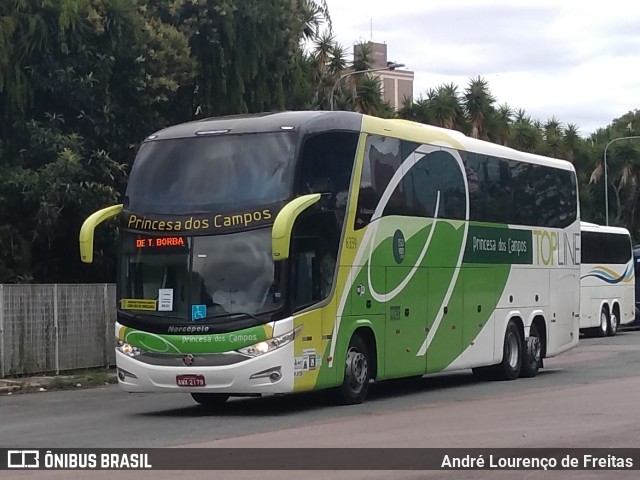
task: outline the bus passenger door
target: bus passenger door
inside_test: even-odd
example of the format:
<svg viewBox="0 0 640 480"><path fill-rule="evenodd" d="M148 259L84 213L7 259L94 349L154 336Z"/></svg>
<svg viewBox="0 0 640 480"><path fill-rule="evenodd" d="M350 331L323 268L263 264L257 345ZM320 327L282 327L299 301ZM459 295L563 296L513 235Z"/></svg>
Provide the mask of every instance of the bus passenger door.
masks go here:
<svg viewBox="0 0 640 480"><path fill-rule="evenodd" d="M427 373L433 373L443 371L462 353L463 329L463 278L457 277L456 285L446 302L446 293L454 277L456 267L435 267L429 269L429 287L427 299L428 305L428 320L427 327L432 338L426 352L426 361Z"/></svg>
<svg viewBox="0 0 640 480"><path fill-rule="evenodd" d="M426 336L428 279L427 268L418 268L412 272L412 267L387 267L386 272L386 290L388 298L386 302L385 321L385 377L404 377L424 374L426 369L426 358L417 354Z"/></svg>
<svg viewBox="0 0 640 480"><path fill-rule="evenodd" d="M562 269L557 269L551 272L551 276L556 278L555 287L552 281L551 296L551 305L556 305L556 309L552 313L552 317L549 324L549 339L548 352L553 355L560 353L577 344L579 335L579 297L580 279L575 273Z"/></svg>
<svg viewBox="0 0 640 480"><path fill-rule="evenodd" d="M495 325L493 321L493 312L497 303L496 282L496 269L491 267L485 268L464 267L463 271L464 285L464 296L463 355L457 363L461 366L473 367L479 364L486 364L494 359Z"/></svg>

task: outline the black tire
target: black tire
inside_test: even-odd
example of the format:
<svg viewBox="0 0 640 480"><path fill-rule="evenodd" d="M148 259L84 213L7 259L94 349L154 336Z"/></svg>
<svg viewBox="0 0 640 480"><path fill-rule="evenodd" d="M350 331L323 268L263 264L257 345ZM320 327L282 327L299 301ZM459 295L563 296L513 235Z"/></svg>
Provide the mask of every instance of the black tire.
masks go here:
<svg viewBox="0 0 640 480"><path fill-rule="evenodd" d="M338 400L341 404L346 405L360 404L364 401L367 395L371 378L371 363L367 346L362 338L356 334L351 339L347 352L345 360L345 369L343 382L338 389Z"/></svg>
<svg viewBox="0 0 640 480"><path fill-rule="evenodd" d="M536 325L534 323L530 329L529 337L527 340L523 358L520 376L524 378L531 378L536 376L542 363L542 341Z"/></svg>
<svg viewBox="0 0 640 480"><path fill-rule="evenodd" d="M218 393L190 393L193 400L199 404L205 406L219 406L224 404L229 399L229 395Z"/></svg>
<svg viewBox="0 0 640 480"><path fill-rule="evenodd" d="M483 367L478 367L472 368L473 375L480 380L491 380L495 379L496 375L496 366L485 366Z"/></svg>
<svg viewBox="0 0 640 480"><path fill-rule="evenodd" d="M596 333L598 337L604 337L608 335L609 331L609 327L610 321L608 312L605 307L603 307L600 314L600 325L596 329Z"/></svg>
<svg viewBox="0 0 640 480"><path fill-rule="evenodd" d="M523 357L522 340L518 328L514 322L510 321L507 327L505 334L503 350L503 357L502 361L496 368L499 380L513 380L519 377L523 361Z"/></svg>
<svg viewBox="0 0 640 480"><path fill-rule="evenodd" d="M619 314L617 308L613 308L613 312L610 316L609 314L609 319L607 329L607 335L610 336L615 336L617 333L619 325Z"/></svg>

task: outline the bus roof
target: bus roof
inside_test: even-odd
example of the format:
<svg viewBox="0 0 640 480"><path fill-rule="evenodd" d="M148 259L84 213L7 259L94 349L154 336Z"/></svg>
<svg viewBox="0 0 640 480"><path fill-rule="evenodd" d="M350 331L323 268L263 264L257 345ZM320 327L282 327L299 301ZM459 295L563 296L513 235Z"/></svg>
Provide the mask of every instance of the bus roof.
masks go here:
<svg viewBox="0 0 640 480"><path fill-rule="evenodd" d="M630 232L626 228L620 227L599 225L594 223L587 222L581 221L580 225L581 231L596 232L604 233L621 234L625 235L630 236Z"/></svg>
<svg viewBox="0 0 640 480"><path fill-rule="evenodd" d="M331 130L346 130L360 132L362 125L362 115L354 112L304 111L287 111L285 112L277 112L224 116L204 119L181 124L165 128L146 138L150 140L154 140L180 138L219 133L239 134L297 130L308 132Z"/></svg>
<svg viewBox="0 0 640 480"><path fill-rule="evenodd" d="M460 132L443 128L402 119L384 119L354 112L338 111L286 111L277 112L224 116L204 119L168 127L149 136L146 140L155 140L190 137L199 135L255 133L294 130L310 133L332 130L363 131L367 133L385 135L420 143L448 146L453 148L530 163L546 165L556 168L575 171L573 165L567 161L519 151L512 148L469 137Z"/></svg>
<svg viewBox="0 0 640 480"><path fill-rule="evenodd" d="M452 146L466 151L515 160L527 163L539 164L561 169L576 171L569 161L519 151L512 148L486 141L469 137L460 132L443 128L402 119L383 119L366 116L363 125L363 130L367 132L404 138L408 140L421 143L440 144Z"/></svg>

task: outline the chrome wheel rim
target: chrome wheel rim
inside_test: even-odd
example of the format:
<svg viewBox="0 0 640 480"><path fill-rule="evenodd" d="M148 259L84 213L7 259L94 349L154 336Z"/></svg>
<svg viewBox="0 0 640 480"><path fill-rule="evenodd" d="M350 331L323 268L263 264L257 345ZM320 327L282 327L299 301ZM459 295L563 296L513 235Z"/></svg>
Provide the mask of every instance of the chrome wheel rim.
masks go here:
<svg viewBox="0 0 640 480"><path fill-rule="evenodd" d="M535 363L539 363L541 358L541 342L537 336L531 336L529 340L530 344L530 350L529 354Z"/></svg>
<svg viewBox="0 0 640 480"><path fill-rule="evenodd" d="M612 314L610 318L610 322L611 328L612 333L613 333L617 332L618 324L618 320L616 315L614 314Z"/></svg>
<svg viewBox="0 0 640 480"><path fill-rule="evenodd" d="M348 353L345 372L349 386L356 392L360 391L364 387L368 373L368 368L366 356L363 353L356 350L352 350Z"/></svg>
<svg viewBox="0 0 640 480"><path fill-rule="evenodd" d="M517 368L518 362L518 345L516 336L512 332L507 339L507 359L509 366L513 369Z"/></svg>
<svg viewBox="0 0 640 480"><path fill-rule="evenodd" d="M605 311L602 311L601 314L601 322L600 327L603 333L606 333L608 328L608 325L607 316Z"/></svg>

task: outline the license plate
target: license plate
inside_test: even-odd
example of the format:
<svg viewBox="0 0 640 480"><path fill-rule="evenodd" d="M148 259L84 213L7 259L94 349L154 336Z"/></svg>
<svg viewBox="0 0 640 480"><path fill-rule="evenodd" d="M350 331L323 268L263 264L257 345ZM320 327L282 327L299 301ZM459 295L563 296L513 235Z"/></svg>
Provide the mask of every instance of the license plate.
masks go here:
<svg viewBox="0 0 640 480"><path fill-rule="evenodd" d="M202 387L206 385L205 379L203 375L186 374L184 375L177 375L176 380L177 386L184 387Z"/></svg>

